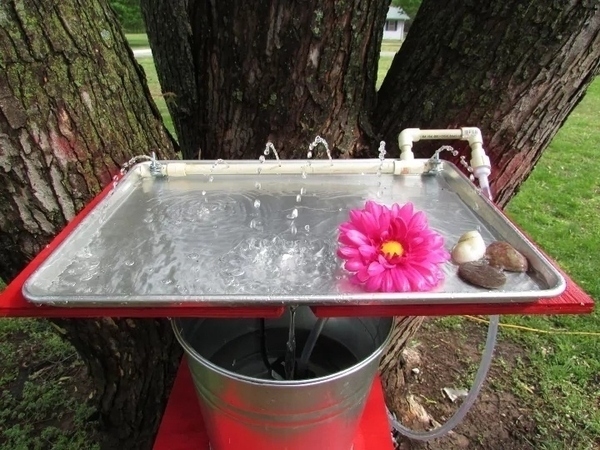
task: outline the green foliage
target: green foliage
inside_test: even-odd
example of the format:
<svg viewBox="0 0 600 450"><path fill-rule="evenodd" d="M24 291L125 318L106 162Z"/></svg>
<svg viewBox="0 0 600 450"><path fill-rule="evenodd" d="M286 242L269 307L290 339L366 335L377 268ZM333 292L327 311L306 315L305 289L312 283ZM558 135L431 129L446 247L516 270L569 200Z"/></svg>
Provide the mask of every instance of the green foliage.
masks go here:
<svg viewBox="0 0 600 450"><path fill-rule="evenodd" d="M143 19L139 0L110 0L109 3L117 15L119 21L125 32L134 33L145 32L145 25Z"/></svg>
<svg viewBox="0 0 600 450"><path fill-rule="evenodd" d="M421 4L423 0L392 0L392 6L401 7L406 13L410 17L410 21L414 20Z"/></svg>

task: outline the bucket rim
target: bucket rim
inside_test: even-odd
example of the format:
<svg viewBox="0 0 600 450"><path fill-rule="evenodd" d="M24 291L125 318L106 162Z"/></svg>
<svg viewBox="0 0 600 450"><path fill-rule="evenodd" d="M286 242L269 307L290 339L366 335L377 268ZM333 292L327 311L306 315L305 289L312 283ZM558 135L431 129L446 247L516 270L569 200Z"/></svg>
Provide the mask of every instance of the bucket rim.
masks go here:
<svg viewBox="0 0 600 450"><path fill-rule="evenodd" d="M198 353L187 341L182 335L176 322L185 318L170 318L173 331L177 340L184 350L186 357L191 357L220 375L236 381L242 381L257 386L282 387L280 388L291 387L313 386L317 384L338 380L358 371L371 363L380 356L384 349L390 341L395 324L393 318L389 317L382 317L381 320L390 320L389 328L387 335L380 345L366 358L347 368L329 375L314 378L299 380L272 380L256 378L230 371L213 363L209 360Z"/></svg>

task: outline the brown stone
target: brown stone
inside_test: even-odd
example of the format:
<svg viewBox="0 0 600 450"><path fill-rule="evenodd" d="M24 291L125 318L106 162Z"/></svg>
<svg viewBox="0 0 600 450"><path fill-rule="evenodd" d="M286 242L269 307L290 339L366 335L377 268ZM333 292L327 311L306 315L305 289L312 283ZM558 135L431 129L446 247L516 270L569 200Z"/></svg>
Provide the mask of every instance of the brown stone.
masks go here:
<svg viewBox="0 0 600 450"><path fill-rule="evenodd" d="M473 285L489 289L497 289L504 285L506 281L506 276L501 270L488 264L485 260L481 260L462 264L458 267L458 274L461 279Z"/></svg>
<svg viewBox="0 0 600 450"><path fill-rule="evenodd" d="M490 265L512 272L526 272L528 269L528 261L526 257L519 252L507 242L497 241L489 245L486 250L485 257Z"/></svg>

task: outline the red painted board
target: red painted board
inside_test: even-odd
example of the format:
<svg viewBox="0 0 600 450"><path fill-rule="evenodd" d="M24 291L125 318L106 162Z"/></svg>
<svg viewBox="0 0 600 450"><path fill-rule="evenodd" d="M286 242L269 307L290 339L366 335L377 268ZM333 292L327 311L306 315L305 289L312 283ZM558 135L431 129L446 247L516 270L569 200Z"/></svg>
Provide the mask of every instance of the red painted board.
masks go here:
<svg viewBox="0 0 600 450"><path fill-rule="evenodd" d="M208 438L205 431L196 394L186 360L183 358L166 407L154 445L153 450L208 450ZM354 450L392 450L391 432L388 426L383 395L380 380L376 377L365 408L354 443ZM242 450L261 450L260 443L248 442L248 446ZM326 443L326 436L322 439Z"/></svg>

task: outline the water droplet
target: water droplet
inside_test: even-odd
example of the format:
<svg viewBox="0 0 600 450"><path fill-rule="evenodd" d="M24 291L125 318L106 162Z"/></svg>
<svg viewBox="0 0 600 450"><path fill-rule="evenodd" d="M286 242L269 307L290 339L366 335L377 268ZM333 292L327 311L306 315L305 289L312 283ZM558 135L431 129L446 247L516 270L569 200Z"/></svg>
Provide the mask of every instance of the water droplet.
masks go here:
<svg viewBox="0 0 600 450"><path fill-rule="evenodd" d="M91 280L94 276L95 275L94 272L89 272L83 275L82 275L80 279L83 281L87 281Z"/></svg>
<svg viewBox="0 0 600 450"><path fill-rule="evenodd" d="M292 222L292 224L290 226L290 231L292 235L296 235L298 230L297 229L296 225Z"/></svg>
<svg viewBox="0 0 600 450"><path fill-rule="evenodd" d="M300 196L302 195L297 195L296 198L296 202L301 202L302 197Z"/></svg>
<svg viewBox="0 0 600 450"><path fill-rule="evenodd" d="M128 260L123 263L127 266L133 266L135 263L136 262L132 260Z"/></svg>
<svg viewBox="0 0 600 450"><path fill-rule="evenodd" d="M258 231L263 231L264 229L263 222L257 219L252 219L250 223L249 222L249 227Z"/></svg>
<svg viewBox="0 0 600 450"><path fill-rule="evenodd" d="M267 156L270 154L270 150L269 147L266 147L264 151L264 155Z"/></svg>
<svg viewBox="0 0 600 450"><path fill-rule="evenodd" d="M308 232L310 231L310 225L306 224L308 225L305 225L304 229Z"/></svg>
<svg viewBox="0 0 600 450"><path fill-rule="evenodd" d="M306 192L306 188L302 187L300 191L300 195L304 195Z"/></svg>
<svg viewBox="0 0 600 450"><path fill-rule="evenodd" d="M206 196L206 192L204 189L202 192L203 197L205 194Z"/></svg>
<svg viewBox="0 0 600 450"><path fill-rule="evenodd" d="M378 190L376 194L377 197L380 198L382 197L382 193L381 190Z"/></svg>
<svg viewBox="0 0 600 450"><path fill-rule="evenodd" d="M254 206L255 208L259 208L261 204L260 200L258 199L257 198L254 202Z"/></svg>
<svg viewBox="0 0 600 450"><path fill-rule="evenodd" d="M308 151L307 156L308 159L312 158L312 151Z"/></svg>
<svg viewBox="0 0 600 450"><path fill-rule="evenodd" d="M303 170L301 175L303 179L306 179L307 177L305 170L304 172Z"/></svg>
<svg viewBox="0 0 600 450"><path fill-rule="evenodd" d="M262 170L260 166L257 170L257 174L260 174Z"/></svg>
<svg viewBox="0 0 600 450"><path fill-rule="evenodd" d="M260 191L261 187L261 183L257 182L255 184L255 188L259 189Z"/></svg>
<svg viewBox="0 0 600 450"><path fill-rule="evenodd" d="M212 175L209 177L209 182L213 182L214 178Z"/></svg>
<svg viewBox="0 0 600 450"><path fill-rule="evenodd" d="M188 258L192 260L198 260L199 258L199 254L195 253L191 253L187 255Z"/></svg>
<svg viewBox="0 0 600 450"><path fill-rule="evenodd" d="M298 217L298 211L295 207L290 214L286 216L289 219L294 219Z"/></svg>
<svg viewBox="0 0 600 450"><path fill-rule="evenodd" d="M266 159L264 155L261 155L259 158L260 163L264 163Z"/></svg>

